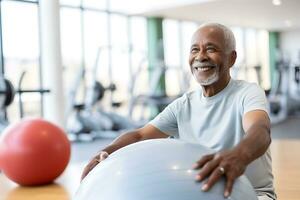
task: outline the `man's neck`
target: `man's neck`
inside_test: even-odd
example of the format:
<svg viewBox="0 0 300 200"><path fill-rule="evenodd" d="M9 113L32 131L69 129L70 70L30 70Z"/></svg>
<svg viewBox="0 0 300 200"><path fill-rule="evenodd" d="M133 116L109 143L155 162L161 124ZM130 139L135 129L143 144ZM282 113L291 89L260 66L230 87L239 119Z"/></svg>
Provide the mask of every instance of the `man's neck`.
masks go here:
<svg viewBox="0 0 300 200"><path fill-rule="evenodd" d="M230 80L230 76L224 79L221 79L218 81L210 85L206 86L201 86L203 91L203 95L206 97L210 97L215 95L224 89L228 84Z"/></svg>

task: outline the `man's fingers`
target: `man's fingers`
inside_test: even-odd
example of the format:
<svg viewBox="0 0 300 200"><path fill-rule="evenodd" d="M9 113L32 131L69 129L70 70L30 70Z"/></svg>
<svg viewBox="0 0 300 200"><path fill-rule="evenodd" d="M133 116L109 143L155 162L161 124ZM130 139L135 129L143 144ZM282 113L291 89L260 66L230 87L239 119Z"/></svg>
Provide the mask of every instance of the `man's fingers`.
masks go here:
<svg viewBox="0 0 300 200"><path fill-rule="evenodd" d="M193 169L200 169L204 164L213 159L214 155L212 154L208 155L203 156L199 161L198 161L193 165Z"/></svg>
<svg viewBox="0 0 300 200"><path fill-rule="evenodd" d="M107 152L103 151L101 151L98 155L94 157L84 169L84 170L81 177L81 181L83 180L92 169L102 161L106 159L109 155Z"/></svg>
<svg viewBox="0 0 300 200"><path fill-rule="evenodd" d="M94 159L85 167L81 177L81 182L87 175L99 162L100 161Z"/></svg>
<svg viewBox="0 0 300 200"><path fill-rule="evenodd" d="M106 152L101 152L100 155L100 161L102 161L108 157L110 155Z"/></svg>
<svg viewBox="0 0 300 200"><path fill-rule="evenodd" d="M206 191L210 189L220 178L223 174L219 169L220 168L215 168L213 172L211 174L206 182L202 187L201 189L204 191Z"/></svg>
<svg viewBox="0 0 300 200"><path fill-rule="evenodd" d="M208 162L201 168L201 169L199 173L196 177L197 182L198 181L202 181L205 177L209 176L212 171L219 165L219 161L217 160L212 160Z"/></svg>
<svg viewBox="0 0 300 200"><path fill-rule="evenodd" d="M227 178L225 187L224 196L225 198L229 197L232 191L233 186L234 182L234 179L230 178Z"/></svg>

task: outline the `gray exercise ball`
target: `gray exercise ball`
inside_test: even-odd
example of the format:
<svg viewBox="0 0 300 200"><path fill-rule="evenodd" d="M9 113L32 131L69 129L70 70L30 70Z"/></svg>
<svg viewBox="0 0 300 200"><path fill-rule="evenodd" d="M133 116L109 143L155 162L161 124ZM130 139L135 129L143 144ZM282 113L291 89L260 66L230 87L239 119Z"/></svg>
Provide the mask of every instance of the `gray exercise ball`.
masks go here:
<svg viewBox="0 0 300 200"><path fill-rule="evenodd" d="M223 195L224 193L225 179L223 178L211 188L208 192L204 192L200 189L203 183L196 182L195 177L198 171L191 169L192 165L204 155L214 152L213 151L201 145L188 143L175 139L156 139L139 142L125 147L113 153L105 160L93 169L82 182L78 190L75 195L75 200L218 200L225 199ZM245 176L240 176L235 182L230 199L237 200L257 200L256 194L250 183Z"/></svg>

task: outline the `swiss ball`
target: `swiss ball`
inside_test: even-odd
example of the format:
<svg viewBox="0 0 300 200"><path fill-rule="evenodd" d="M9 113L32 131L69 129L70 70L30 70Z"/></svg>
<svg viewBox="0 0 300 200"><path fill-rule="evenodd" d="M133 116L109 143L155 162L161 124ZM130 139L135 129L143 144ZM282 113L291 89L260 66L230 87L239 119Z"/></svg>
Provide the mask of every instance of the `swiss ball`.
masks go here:
<svg viewBox="0 0 300 200"><path fill-rule="evenodd" d="M50 183L63 172L69 162L71 149L69 140L63 130L51 123L42 119L25 119L17 123L11 125L4 130L1 136L0 143L0 168L7 177L13 181L21 185L28 186L41 185Z"/></svg>
<svg viewBox="0 0 300 200"><path fill-rule="evenodd" d="M207 192L200 191L203 183L195 182L196 170L191 169L192 165L204 155L213 152L213 151L199 144L194 144L188 143L175 139L156 139L154 140L147 140L130 145L118 150L110 155L108 158L96 166L83 180L75 195L74 200L97 200L101 199L110 200L151 200L155 199L164 200L224 200L224 196L225 178L221 179ZM257 200L256 193L247 178L243 175L236 180L234 184L232 193L229 199L236 200Z"/></svg>

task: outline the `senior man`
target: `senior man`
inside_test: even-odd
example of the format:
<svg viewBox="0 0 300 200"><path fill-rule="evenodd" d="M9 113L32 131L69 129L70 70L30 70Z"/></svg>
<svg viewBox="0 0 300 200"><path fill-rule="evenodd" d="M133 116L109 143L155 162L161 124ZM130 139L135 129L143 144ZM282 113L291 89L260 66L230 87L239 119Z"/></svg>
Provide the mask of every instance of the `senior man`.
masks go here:
<svg viewBox="0 0 300 200"><path fill-rule="evenodd" d="M218 153L204 156L194 164L194 169L200 171L195 178L198 181L206 181L201 190L207 191L224 175L226 179L224 197L230 196L235 179L245 173L252 184L260 200L277 199L274 191L270 152L268 148L271 142L270 131L270 121L267 113L266 98L263 90L255 84L232 79L230 75L230 69L235 62L237 55L235 48L235 39L232 31L223 25L216 23L206 23L199 27L192 37L189 60L191 72L200 87L194 91L185 94L170 104L154 119L142 128L123 134L93 158L85 168L81 178L83 178L100 162L113 152L127 145L143 140L168 137L172 136L188 142L200 143L213 149Z"/></svg>

